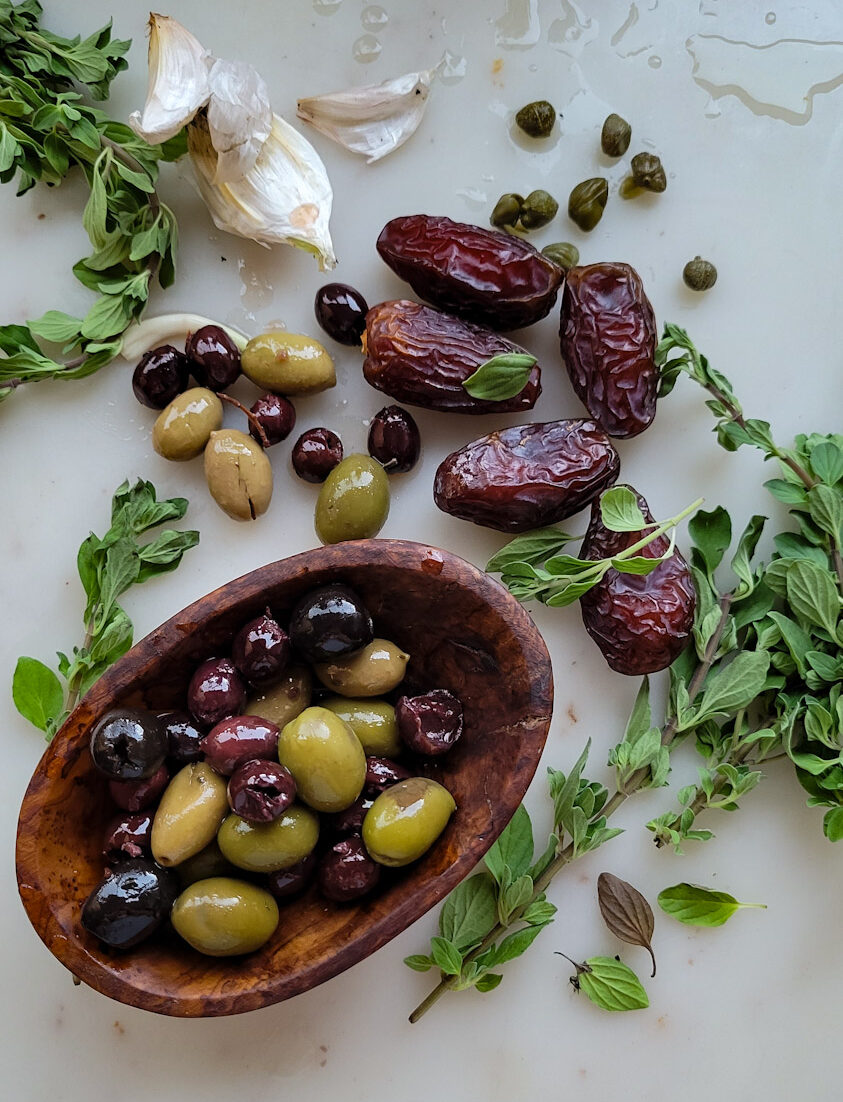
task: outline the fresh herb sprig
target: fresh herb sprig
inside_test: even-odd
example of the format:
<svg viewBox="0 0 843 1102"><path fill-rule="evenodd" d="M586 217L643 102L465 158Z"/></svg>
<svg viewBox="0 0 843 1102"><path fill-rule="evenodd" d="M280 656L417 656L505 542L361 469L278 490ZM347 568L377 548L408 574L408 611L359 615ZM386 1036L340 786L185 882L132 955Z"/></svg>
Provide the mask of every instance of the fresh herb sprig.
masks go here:
<svg viewBox="0 0 843 1102"><path fill-rule="evenodd" d="M81 219L95 251L72 268L78 281L99 295L83 318L53 309L27 324L0 325L0 402L25 384L50 379L77 379L93 373L119 355L123 331L143 313L154 277L165 288L174 282L177 229L174 215L155 193L159 162L177 159L187 148L182 134L160 146L148 146L125 125L110 119L104 111L84 104L79 87L98 99L106 98L112 79L127 65L124 56L131 42L111 39L110 23L85 39L64 39L40 26L41 6L34 0L16 5L0 0L0 183L17 178L19 196L39 182L56 187L77 167L84 174L91 191ZM41 341L62 347L58 356L44 352Z"/></svg>
<svg viewBox="0 0 843 1102"><path fill-rule="evenodd" d="M767 909L765 904L739 902L733 895L684 882L662 890L657 900L662 911L683 924L700 927L716 927L724 924L740 909Z"/></svg>
<svg viewBox="0 0 843 1102"><path fill-rule="evenodd" d="M19 712L51 739L78 701L104 671L133 645L133 624L117 600L130 587L177 568L185 552L199 542L199 532L164 529L155 538L143 543L138 537L168 521L182 519L189 503L183 497L158 501L153 484L139 479L132 487L125 481L113 495L111 526L102 538L91 533L78 549L77 568L87 599L84 615L85 637L82 647L74 647L71 656L59 652L58 675L41 661L30 657L19 657L14 673L12 687L14 702Z"/></svg>

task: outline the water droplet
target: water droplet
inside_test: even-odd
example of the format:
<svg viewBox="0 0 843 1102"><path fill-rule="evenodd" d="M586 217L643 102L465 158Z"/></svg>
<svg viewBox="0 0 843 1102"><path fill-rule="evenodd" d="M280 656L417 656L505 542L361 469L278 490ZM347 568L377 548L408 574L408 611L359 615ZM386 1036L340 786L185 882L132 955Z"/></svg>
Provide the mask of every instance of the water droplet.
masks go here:
<svg viewBox="0 0 843 1102"><path fill-rule="evenodd" d="M486 192L476 187L457 188L456 195L461 198L471 207L475 209L485 209L488 205L488 196Z"/></svg>
<svg viewBox="0 0 843 1102"><path fill-rule="evenodd" d="M333 15L338 11L342 3L342 0L313 0L313 8L319 15Z"/></svg>
<svg viewBox="0 0 843 1102"><path fill-rule="evenodd" d="M361 16L361 22L364 28L371 30L375 30L385 27L389 21L389 17L386 11L381 7L377 5L372 5L363 9Z"/></svg>
<svg viewBox="0 0 843 1102"><path fill-rule="evenodd" d="M538 65L534 63L533 63L528 66L530 72L536 72L538 69Z"/></svg>
<svg viewBox="0 0 843 1102"><path fill-rule="evenodd" d="M769 25L775 24L776 20L776 13L772 11L766 13L765 18L765 22Z"/></svg>
<svg viewBox="0 0 843 1102"><path fill-rule="evenodd" d="M382 48L380 41L373 35L368 33L359 37L354 43L352 49L352 55L355 61L365 64L375 61L380 55Z"/></svg>
<svg viewBox="0 0 843 1102"><path fill-rule="evenodd" d="M579 56L586 44L596 38L599 30L597 21L589 17L570 0L561 0L563 15L552 23L548 31L548 41L553 47L573 56Z"/></svg>
<svg viewBox="0 0 843 1102"><path fill-rule="evenodd" d="M467 59L446 49L437 67L439 78L443 84L450 85L456 84L466 75L467 67Z"/></svg>
<svg viewBox="0 0 843 1102"><path fill-rule="evenodd" d="M653 55L648 58L648 65L653 69L657 69L661 67L662 61L660 57L656 55Z"/></svg>
<svg viewBox="0 0 843 1102"><path fill-rule="evenodd" d="M498 46L510 49L522 49L531 47L539 41L540 27L538 16L538 0L507 0L505 13L495 21L495 41Z"/></svg>

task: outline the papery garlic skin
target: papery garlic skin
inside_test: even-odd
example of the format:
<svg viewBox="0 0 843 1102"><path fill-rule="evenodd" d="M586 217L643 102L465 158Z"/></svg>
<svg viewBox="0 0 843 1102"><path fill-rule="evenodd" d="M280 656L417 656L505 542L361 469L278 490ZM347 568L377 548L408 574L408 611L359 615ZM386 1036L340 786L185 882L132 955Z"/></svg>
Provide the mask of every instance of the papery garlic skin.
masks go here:
<svg viewBox="0 0 843 1102"><path fill-rule="evenodd" d="M136 111L129 116L129 124L136 133L150 144L158 144L175 136L208 101L210 96L209 69L213 59L209 53L189 31L173 18L151 12L149 21L148 74L147 98L142 112Z"/></svg>
<svg viewBox="0 0 843 1102"><path fill-rule="evenodd" d="M419 126L426 108L434 69L406 74L374 85L298 100L297 115L332 139L351 151L366 156L368 164L376 162L404 144Z"/></svg>
<svg viewBox="0 0 843 1102"><path fill-rule="evenodd" d="M267 86L263 78L250 66L244 62L216 59L209 72L210 93L207 116L211 140L218 157L214 182L218 184L234 181L251 170L271 130L272 113Z"/></svg>

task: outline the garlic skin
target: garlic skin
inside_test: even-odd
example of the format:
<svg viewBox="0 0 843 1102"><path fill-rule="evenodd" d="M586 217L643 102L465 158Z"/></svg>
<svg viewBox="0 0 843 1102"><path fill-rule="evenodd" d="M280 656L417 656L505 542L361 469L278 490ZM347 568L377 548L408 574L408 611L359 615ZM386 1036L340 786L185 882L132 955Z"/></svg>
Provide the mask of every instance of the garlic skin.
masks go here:
<svg viewBox="0 0 843 1102"><path fill-rule="evenodd" d="M128 362L136 361L146 352L163 344L178 341L184 344L191 333L207 325L214 325L224 330L241 353L250 339L238 330L214 320L200 315L188 313L173 313L152 317L146 317L142 320L133 322L124 333L120 354Z"/></svg>
<svg viewBox="0 0 843 1102"><path fill-rule="evenodd" d="M366 156L368 164L376 162L404 144L419 126L425 111L435 69L406 74L374 85L302 99L297 102L297 115L322 133L351 151Z"/></svg>
<svg viewBox="0 0 843 1102"><path fill-rule="evenodd" d="M207 117L211 140L218 157L214 182L218 184L232 182L251 170L271 130L272 114L267 86L263 78L250 66L244 62L216 59L209 72L210 96L207 111Z"/></svg>
<svg viewBox="0 0 843 1102"><path fill-rule="evenodd" d="M209 69L212 60L209 53L187 29L171 17L150 13L149 23L148 70L147 98L142 112L136 111L129 116L129 126L149 144L158 144L175 136L210 99Z"/></svg>

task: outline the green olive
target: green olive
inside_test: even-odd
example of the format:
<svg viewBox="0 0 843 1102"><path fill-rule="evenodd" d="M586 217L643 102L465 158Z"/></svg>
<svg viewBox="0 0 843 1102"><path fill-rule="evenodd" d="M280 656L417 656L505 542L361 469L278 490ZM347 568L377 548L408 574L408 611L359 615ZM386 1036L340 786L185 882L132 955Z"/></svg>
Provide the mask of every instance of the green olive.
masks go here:
<svg viewBox="0 0 843 1102"><path fill-rule="evenodd" d="M358 699L333 696L320 700L320 706L333 712L346 722L351 728L363 747L365 754L393 758L401 753L403 745L399 737L394 706L385 701L374 699Z"/></svg>
<svg viewBox="0 0 843 1102"><path fill-rule="evenodd" d="M389 480L382 466L368 455L352 454L340 462L330 473L320 489L315 510L315 526L317 535L324 544L333 544L348 540L370 538L376 536L387 519L389 508Z"/></svg>
<svg viewBox="0 0 843 1102"><path fill-rule="evenodd" d="M519 218L523 201L523 197L515 193L508 193L501 196L497 202L490 217L490 222L493 226L501 228L515 226Z"/></svg>
<svg viewBox="0 0 843 1102"><path fill-rule="evenodd" d="M701 292L711 289L717 281L717 270L711 262L703 259L698 255L684 266L683 273L683 280L690 290Z"/></svg>
<svg viewBox="0 0 843 1102"><path fill-rule="evenodd" d="M256 951L272 936L278 926L279 914L277 903L269 892L245 881L228 877L211 877L196 882L184 890L176 900L171 912L171 922L177 933L195 949L203 954L217 957L238 955Z"/></svg>
<svg viewBox="0 0 843 1102"><path fill-rule="evenodd" d="M336 385L336 375L333 360L325 348L317 341L307 336L280 331L273 331L251 339L241 354L241 367L244 374L259 387L282 395L312 393L323 391Z"/></svg>
<svg viewBox="0 0 843 1102"><path fill-rule="evenodd" d="M213 431L221 427L223 418L222 403L215 393L205 388L197 387L188 390L177 396L160 413L153 426L152 439L154 450L166 459L181 461L192 459L202 453Z"/></svg>
<svg viewBox="0 0 843 1102"><path fill-rule="evenodd" d="M278 742L278 759L294 777L299 798L317 811L331 813L343 810L355 801L362 790L366 772L366 759L363 747L350 726L334 712L322 707L309 707L281 730Z"/></svg>
<svg viewBox="0 0 843 1102"><path fill-rule="evenodd" d="M218 774L204 761L185 765L170 781L162 796L154 816L151 833L151 848L154 859L162 866L174 866L199 853L212 841L228 809L225 779Z"/></svg>
<svg viewBox="0 0 843 1102"><path fill-rule="evenodd" d="M377 798L365 816L362 829L363 841L370 856L378 863L390 866L403 866L421 857L438 838L457 806L450 792L436 781L422 777L413 777L391 786Z"/></svg>
<svg viewBox="0 0 843 1102"><path fill-rule="evenodd" d="M198 853L179 864L176 869L182 890L199 880L220 876L237 876L239 871L224 856L219 848L216 837L207 846Z"/></svg>
<svg viewBox="0 0 843 1102"><path fill-rule="evenodd" d="M227 515L237 520L252 520L265 513L271 500L273 483L271 466L263 448L250 436L233 428L211 432L204 456L204 467L207 484L214 499Z"/></svg>
<svg viewBox="0 0 843 1102"><path fill-rule="evenodd" d="M548 136L551 132L556 119L556 110L547 100L541 100L527 104L516 113L515 120L520 129L532 138L543 138Z"/></svg>
<svg viewBox="0 0 843 1102"><path fill-rule="evenodd" d="M547 191L539 189L532 192L526 197L521 208L520 223L525 230L533 230L542 227L550 222L556 215L558 211L558 203Z"/></svg>
<svg viewBox="0 0 843 1102"><path fill-rule="evenodd" d="M347 697L366 697L381 696L396 687L403 679L410 656L394 644L384 639L375 638L371 643L350 655L314 665L315 671L320 681L335 693Z"/></svg>
<svg viewBox="0 0 843 1102"><path fill-rule="evenodd" d="M650 153L639 153L632 158L630 166L633 181L636 186L654 192L663 192L666 188L666 175L659 157Z"/></svg>
<svg viewBox="0 0 843 1102"><path fill-rule="evenodd" d="M631 138L631 128L629 123L616 113L611 113L604 121L601 133L601 147L604 154L611 157L620 157L627 151Z"/></svg>
<svg viewBox="0 0 843 1102"><path fill-rule="evenodd" d="M549 244L542 249L541 253L559 267L566 271L578 264L580 255L577 247L571 243L567 242Z"/></svg>
<svg viewBox="0 0 843 1102"><path fill-rule="evenodd" d="M312 852L316 845L319 833L319 818L312 810L299 804L293 804L271 823L254 824L233 813L228 815L219 830L217 838L222 853L234 866L253 872L272 872L292 866Z"/></svg>
<svg viewBox="0 0 843 1102"><path fill-rule="evenodd" d="M581 230L588 232L596 226L602 217L608 198L608 181L604 178L591 178L576 185L569 196L568 211L569 216Z"/></svg>
<svg viewBox="0 0 843 1102"><path fill-rule="evenodd" d="M308 667L296 664L287 668L280 681L269 688L260 691L248 699L244 714L255 715L271 722L281 729L310 705L312 694L312 674Z"/></svg>

